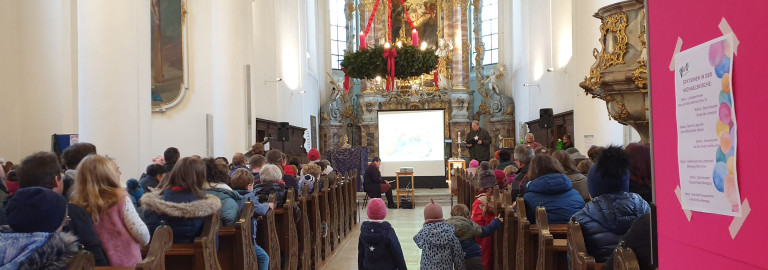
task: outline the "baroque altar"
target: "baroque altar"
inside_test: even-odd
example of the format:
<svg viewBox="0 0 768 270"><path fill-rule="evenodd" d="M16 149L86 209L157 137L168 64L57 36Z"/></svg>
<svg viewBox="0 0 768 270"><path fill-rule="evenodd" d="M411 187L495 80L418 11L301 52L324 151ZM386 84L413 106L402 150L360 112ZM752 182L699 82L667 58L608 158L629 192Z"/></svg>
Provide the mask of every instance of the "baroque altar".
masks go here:
<svg viewBox="0 0 768 270"><path fill-rule="evenodd" d="M480 29L480 0L410 0L406 2L395 0L361 0L358 6L353 0L346 0L347 33L346 54L352 53L371 45L384 45L389 35L393 38L391 46L421 42L422 51L426 47L434 51L438 58L437 66L433 72L412 77L389 80L385 74L371 78L348 80L345 84L341 70L335 70L333 74L328 74L331 92L327 102L321 106L320 139L320 152L324 155L344 144L345 137L350 145L367 147L369 158L379 155L377 112L391 110L445 109L445 139L453 142L450 149L446 149L446 158L460 149L457 140L458 133L467 134L473 120L479 120L481 126L489 131L494 139L492 152L501 147L501 138L515 137L514 101L502 91L496 81L504 76L507 67L502 63L486 69L483 65L483 47ZM366 32L352 26L359 25L364 29L367 22L371 22ZM468 156L466 149L462 149L462 156ZM474 67L469 66L471 59L475 61ZM471 7L473 13L471 17L467 14ZM474 60L469 58L473 49ZM470 81L473 73L475 81ZM470 19L473 26L470 30Z"/></svg>

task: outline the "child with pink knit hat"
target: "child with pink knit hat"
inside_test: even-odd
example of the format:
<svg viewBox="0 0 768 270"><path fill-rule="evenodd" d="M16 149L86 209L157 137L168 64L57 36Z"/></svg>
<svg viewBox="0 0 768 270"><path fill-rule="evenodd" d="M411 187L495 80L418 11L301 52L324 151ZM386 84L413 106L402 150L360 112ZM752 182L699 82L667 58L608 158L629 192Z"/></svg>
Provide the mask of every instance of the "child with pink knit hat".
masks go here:
<svg viewBox="0 0 768 270"><path fill-rule="evenodd" d="M464 270L464 252L458 239L455 235L453 226L445 222L442 209L440 205L431 200L431 202L425 206L424 213L425 223L422 229L413 238L417 245L422 251L420 269L441 270L443 269L448 270L459 269Z"/></svg>
<svg viewBox="0 0 768 270"><path fill-rule="evenodd" d="M387 208L381 198L371 198L368 204L367 213L369 220L362 223L358 246L358 269L406 269L404 257L396 234L390 223L384 220L387 214Z"/></svg>

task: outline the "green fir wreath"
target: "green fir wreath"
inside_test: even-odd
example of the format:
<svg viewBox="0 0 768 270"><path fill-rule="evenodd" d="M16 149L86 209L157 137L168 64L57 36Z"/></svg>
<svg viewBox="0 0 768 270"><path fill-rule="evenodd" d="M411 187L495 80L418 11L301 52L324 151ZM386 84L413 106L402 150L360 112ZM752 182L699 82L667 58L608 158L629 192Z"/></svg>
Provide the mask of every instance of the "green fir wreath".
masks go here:
<svg viewBox="0 0 768 270"><path fill-rule="evenodd" d="M351 53L346 53L340 67L346 70L346 75L352 78L361 79L373 79L380 75L384 79L387 75L387 63L384 57L384 48L381 44L374 47ZM397 55L395 59L395 77L399 79L405 79L410 77L419 76L426 73L430 73L436 68L437 64L438 58L433 49L426 49L422 51L420 48L409 44L403 44L403 46L397 49Z"/></svg>

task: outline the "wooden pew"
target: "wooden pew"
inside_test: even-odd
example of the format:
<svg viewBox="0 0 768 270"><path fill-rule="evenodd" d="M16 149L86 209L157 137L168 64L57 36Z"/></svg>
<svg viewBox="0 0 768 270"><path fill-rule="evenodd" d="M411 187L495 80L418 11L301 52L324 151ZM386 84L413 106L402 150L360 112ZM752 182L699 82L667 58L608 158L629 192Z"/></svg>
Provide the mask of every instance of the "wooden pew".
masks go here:
<svg viewBox="0 0 768 270"><path fill-rule="evenodd" d="M295 191L292 189L288 189L285 204L281 207L275 207L275 224L277 229L277 233L280 245L281 255L282 259L284 260L282 269L287 270L296 270L298 267L298 263L299 251L298 246L299 242L296 227L296 223L294 219L294 209ZM280 258L276 261L280 262Z"/></svg>
<svg viewBox="0 0 768 270"><path fill-rule="evenodd" d="M338 223L339 209L337 193L337 182L338 180L336 176L329 174L328 177L329 181L328 198L329 203L330 217L327 222L329 231L328 236L330 239L331 250L334 251L338 248L339 239L338 230Z"/></svg>
<svg viewBox="0 0 768 270"><path fill-rule="evenodd" d="M337 233L339 240L339 244L345 237L347 232L346 227L345 221L347 213L346 209L346 205L344 201L345 196L344 193L346 183L348 175L338 178L336 189L336 201L338 204L337 208L338 213L336 222L337 222Z"/></svg>
<svg viewBox="0 0 768 270"><path fill-rule="evenodd" d="M92 253L84 250L77 253L71 260L68 269L73 270L97 269L102 270L140 269L153 270L161 270L165 269L165 252L169 250L173 243L173 234L169 226L160 226L155 231L150 242L148 250L142 250L142 253L146 253L145 258L134 267L94 267L95 261Z"/></svg>
<svg viewBox="0 0 768 270"><path fill-rule="evenodd" d="M68 270L87 270L94 269L95 261L93 254L86 250L83 250L78 252L72 257L68 266Z"/></svg>
<svg viewBox="0 0 768 270"><path fill-rule="evenodd" d="M348 218L348 230L352 231L357 223L357 219L358 211L356 202L357 200L357 193L358 171L354 169L351 174L350 182L348 186L348 205L350 210L349 212L350 214Z"/></svg>
<svg viewBox="0 0 768 270"><path fill-rule="evenodd" d="M205 222L201 236L195 238L194 243L186 244L173 244L170 250L165 252L166 260L165 265L167 269L193 269L197 270L212 269L221 269L219 264L216 247L216 235L220 222L220 217L218 213L205 218Z"/></svg>
<svg viewBox="0 0 768 270"><path fill-rule="evenodd" d="M567 249L570 259L569 269L574 270L593 270L602 268L602 264L597 264L594 257L588 255L586 248L582 231L579 223L572 218L567 225L568 234L567 237Z"/></svg>
<svg viewBox="0 0 768 270"><path fill-rule="evenodd" d="M506 255L503 248L504 240L504 230L497 230L497 232L492 235L493 243L493 261L494 269L501 270L503 269L503 259ZM493 215L495 216L501 213L503 208L503 204L501 192L498 187L494 187L490 193L487 193L488 199L488 203L493 209Z"/></svg>
<svg viewBox="0 0 768 270"><path fill-rule="evenodd" d="M502 269L515 269L515 260L517 252L516 246L517 240L517 235L516 231L518 219L515 213L515 201L510 191L508 190L502 193L504 197L503 210L503 215L504 221L501 228L498 230L503 231L502 250L503 248L502 263Z"/></svg>
<svg viewBox="0 0 768 270"><path fill-rule="evenodd" d="M308 207L308 222L310 226L311 236L311 260L313 269L319 269L323 262L322 251L322 242L323 238L321 234L321 222L320 203L318 195L320 191L319 185L320 181L319 180L314 183L314 189L307 200Z"/></svg>
<svg viewBox="0 0 768 270"><path fill-rule="evenodd" d="M617 246L614 252L614 256L613 269L618 270L638 270L640 269L638 261L636 255L632 249L626 246L626 242L622 241Z"/></svg>
<svg viewBox="0 0 768 270"><path fill-rule="evenodd" d="M321 178L323 185L322 191L318 195L319 197L320 215L322 223L326 224L326 235L322 235L322 254L323 260L329 259L331 255L330 232L330 202L329 198L330 194L329 190L330 182L329 177L323 175Z"/></svg>
<svg viewBox="0 0 768 270"><path fill-rule="evenodd" d="M566 257L567 243L567 239L554 238L554 237L550 231L550 225L548 221L546 210L543 206L538 206L536 212L536 218L538 233L538 257L536 269L539 270L550 270L567 268Z"/></svg>
<svg viewBox="0 0 768 270"><path fill-rule="evenodd" d="M312 269L312 253L311 255L312 246L309 217L308 212L309 208L307 199L309 191L308 186L303 186L302 195L298 199L299 203L298 205L301 212L301 222L297 224L297 229L301 249L299 253L298 269L307 270Z"/></svg>
<svg viewBox="0 0 768 270"><path fill-rule="evenodd" d="M218 258L222 269L258 269L258 260L255 252L251 235L252 230L251 225L251 221L253 217L254 203L249 201L244 203L243 208L235 225L231 227L221 227L219 230L219 243Z"/></svg>
<svg viewBox="0 0 768 270"><path fill-rule="evenodd" d="M524 270L530 270L534 269L537 261L538 231L538 226L530 224L527 216L524 198L517 197L516 206L518 218L517 227L517 244L515 269ZM551 224L549 230L553 236L567 235L567 224Z"/></svg>
<svg viewBox="0 0 768 270"><path fill-rule="evenodd" d="M269 270L276 270L280 269L280 244L276 226L275 211L268 211L263 218L258 220L257 242L267 253L270 259L269 266ZM271 203L276 206L276 198L275 194L271 194L268 198L268 203Z"/></svg>

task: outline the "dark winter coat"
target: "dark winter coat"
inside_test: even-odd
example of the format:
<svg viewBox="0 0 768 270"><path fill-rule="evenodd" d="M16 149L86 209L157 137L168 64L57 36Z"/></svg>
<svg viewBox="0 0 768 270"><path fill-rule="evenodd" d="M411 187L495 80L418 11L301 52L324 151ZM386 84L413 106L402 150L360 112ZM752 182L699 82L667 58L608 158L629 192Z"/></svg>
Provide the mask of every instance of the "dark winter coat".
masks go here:
<svg viewBox="0 0 768 270"><path fill-rule="evenodd" d="M365 269L369 270L378 269L384 270L399 269L407 269L401 247L397 236L390 223L385 221L380 223L376 222L367 221L362 223L358 245L358 269Z"/></svg>
<svg viewBox="0 0 768 270"><path fill-rule="evenodd" d="M537 206L542 206L546 208L548 222L551 224L566 224L573 214L577 212L583 208L585 204L579 192L573 189L570 179L563 174L557 173L540 176L528 183L527 192L524 196L528 219L532 224L535 223L536 209Z"/></svg>
<svg viewBox="0 0 768 270"><path fill-rule="evenodd" d="M587 252L599 262L605 262L611 254L626 232L628 231L635 219L650 211L649 204L637 194L626 192L608 193L595 198L581 210L574 214L575 220L580 223L584 237Z"/></svg>
<svg viewBox="0 0 768 270"><path fill-rule="evenodd" d="M69 233L60 232L58 233L13 233L8 226L3 226L0 236L0 254L4 254L0 261L3 269L28 269L32 270L45 269L67 269L72 258L78 251L79 243L76 236Z"/></svg>
<svg viewBox="0 0 768 270"><path fill-rule="evenodd" d="M422 250L420 266L421 269L440 270L451 270L455 269L460 270L464 270L464 253L458 238L454 235L454 227L445 222L425 223L423 227L413 238L418 247Z"/></svg>
<svg viewBox="0 0 768 270"><path fill-rule="evenodd" d="M221 225L219 226L225 227L234 226L237 220L238 220L239 212L238 202L242 201L242 196L238 193L232 190L223 189L219 188L205 189L203 193L213 195L219 198L221 202L221 207L219 212L221 219Z"/></svg>
<svg viewBox="0 0 768 270"><path fill-rule="evenodd" d="M462 216L453 216L445 221L454 227L454 233L459 240L465 255L465 260L474 257L480 257L482 249L479 244L475 241L475 237L483 238L492 235L495 231L501 227L501 223L498 219L494 219L491 223L486 226L481 226L474 222Z"/></svg>
<svg viewBox="0 0 768 270"><path fill-rule="evenodd" d="M473 159L480 161L489 161L491 156L490 151L490 147L492 143L492 138L488 131L481 128L476 131L471 129L466 135L465 140L465 143L473 145L469 147L470 156L470 160ZM482 144L478 144L476 143L482 139ZM475 136L479 137L475 140Z"/></svg>
<svg viewBox="0 0 768 270"><path fill-rule="evenodd" d="M150 192L151 190L150 188L154 189L155 188L159 185L159 181L153 176L146 174L144 174L140 179L139 181L140 185L144 191L145 192Z"/></svg>
<svg viewBox="0 0 768 270"><path fill-rule="evenodd" d="M635 193L641 196L647 202L652 202L652 188L649 186L629 181L629 192Z"/></svg>
<svg viewBox="0 0 768 270"><path fill-rule="evenodd" d="M651 223L651 217L650 213L646 213L635 220L630 228L624 236L622 241L626 242L626 246L632 249L636 255L640 269L641 270L650 270L654 269L652 255L652 230L651 226L653 226L653 231L656 231L656 225ZM613 270L613 253L606 262L603 268L605 270Z"/></svg>
<svg viewBox="0 0 768 270"><path fill-rule="evenodd" d="M94 257L96 266L110 266L103 249L102 244L95 231L91 216L85 210L78 206L70 203L67 204L68 210L68 215L70 218L70 223L61 230L64 232L71 232L78 238L78 242L84 246L86 250L92 253Z"/></svg>
<svg viewBox="0 0 768 270"><path fill-rule="evenodd" d="M512 194L513 197L523 196L525 193L525 186L521 184L527 177L528 171L529 166L527 164L526 166L520 167L511 186Z"/></svg>
<svg viewBox="0 0 768 270"><path fill-rule="evenodd" d="M380 198L382 193L380 184L387 183L381 178L381 174L379 168L375 166L369 165L366 169L363 178L363 189L370 198Z"/></svg>
<svg viewBox="0 0 768 270"><path fill-rule="evenodd" d="M193 243L195 238L201 235L203 228L205 217L215 214L221 207L221 202L218 197L209 194L202 198L197 195L187 191L165 190L162 195L156 192L151 192L143 195L141 199L141 203L144 209L142 214L142 218L145 222L151 235L159 225L168 225L172 229L174 243Z"/></svg>
<svg viewBox="0 0 768 270"><path fill-rule="evenodd" d="M276 199L276 208L282 207L285 203L287 194L286 188L279 184L275 182L273 183L260 183L254 187L253 191L259 202L263 203L267 203L270 195L275 193Z"/></svg>

